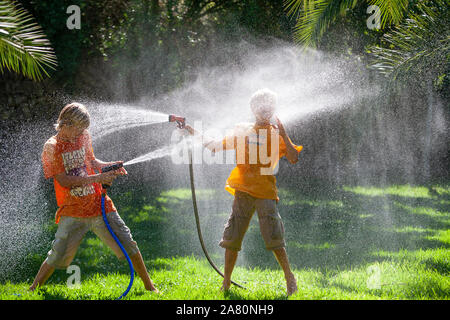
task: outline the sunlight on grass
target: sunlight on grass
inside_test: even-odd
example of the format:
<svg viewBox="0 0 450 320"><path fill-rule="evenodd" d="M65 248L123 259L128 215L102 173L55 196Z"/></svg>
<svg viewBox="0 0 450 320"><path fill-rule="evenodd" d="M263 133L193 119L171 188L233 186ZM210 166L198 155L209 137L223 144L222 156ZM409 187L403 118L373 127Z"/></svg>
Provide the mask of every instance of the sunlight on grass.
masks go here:
<svg viewBox="0 0 450 320"><path fill-rule="evenodd" d="M449 268L449 258L446 250L437 249L422 251L404 251L397 253L378 251L372 255L391 259L380 262L370 263L354 268L321 271L314 269L293 270L297 278L299 291L288 299L425 299L448 298L450 287L450 280L445 274L441 274L437 268ZM159 258L149 263L149 274L162 294L156 294L146 291L141 280L136 278L132 290L125 299L152 300L221 300L225 299L240 300L262 300L287 299L284 278L281 270L261 269L257 268L249 269L237 266L233 275L233 279L248 289L241 289L234 287L227 293L220 292L222 278L211 269L206 260L191 256L187 257ZM125 290L129 279L127 274L108 273L103 275L98 273L86 279L83 279L79 288L69 288L63 283L49 284L33 293L26 292L27 283L12 284L8 283L0 285L0 299L66 299L70 300L115 299Z"/></svg>
<svg viewBox="0 0 450 320"><path fill-rule="evenodd" d="M428 236L427 239L431 240L435 240L439 241L448 245L450 245L450 229L446 229L448 230L439 230L435 231L435 234L431 236ZM450 253L449 254L450 256Z"/></svg>
<svg viewBox="0 0 450 320"><path fill-rule="evenodd" d="M441 264L442 266L446 266L447 270L450 271L450 259L449 250L445 248L438 248L434 249L430 249L406 250L401 250L397 252L393 252L381 250L371 253L375 257L389 258L395 261L406 263L411 266L415 265L416 266L425 265L426 263L431 261L435 264Z"/></svg>
<svg viewBox="0 0 450 320"><path fill-rule="evenodd" d="M378 196L393 195L405 197L418 198L431 198L431 196L428 188L421 186L399 185L394 185L385 188L369 187L358 186L354 187L344 186L343 190L357 194L374 197Z"/></svg>
<svg viewBox="0 0 450 320"><path fill-rule="evenodd" d="M192 189L184 188L180 188L178 189L174 189L162 192L160 197L169 198L173 198L183 200L190 200L192 195L191 190ZM206 198L214 196L216 190L212 189L195 189L196 197L200 199L202 198Z"/></svg>
<svg viewBox="0 0 450 320"><path fill-rule="evenodd" d="M426 229L418 227L406 226L407 227L398 228L394 228L393 231L400 233L422 233L433 232L433 229Z"/></svg>
<svg viewBox="0 0 450 320"><path fill-rule="evenodd" d="M135 223L145 222L145 221L157 223L163 223L167 222L167 218L162 215L166 212L167 212L167 209L163 207L161 208L157 208L154 206L148 205L146 205L142 207L143 210L138 211L135 213L129 215L132 221Z"/></svg>
<svg viewBox="0 0 450 320"><path fill-rule="evenodd" d="M332 248L336 247L335 246L335 244L331 244L327 242L321 244L301 243L294 241L291 241L287 242L287 247L293 248L304 249L313 250L311 249L320 250L324 250Z"/></svg>
<svg viewBox="0 0 450 320"><path fill-rule="evenodd" d="M444 212L430 207L416 206L410 206L393 200L393 204L398 207L403 209L412 214L423 215L425 215L433 217L450 217L450 212Z"/></svg>
<svg viewBox="0 0 450 320"><path fill-rule="evenodd" d="M450 188L446 186L421 187L402 185L383 188L373 187L344 187L323 198L296 190L281 188L280 193L280 212L286 227L286 240L293 271L297 277L299 291L288 299L450 299L450 213L448 208ZM191 191L187 188L165 190L148 200L146 195L130 199L120 210L136 238L142 251L150 276L162 294L148 293L137 275L132 289L126 299L135 300L264 300L287 299L284 276L270 252L265 252L257 218L253 219L247 232L244 251L233 273L233 280L245 286L247 291L234 287L227 293L219 291L222 279L209 265L196 244L195 226L192 214L186 214L187 210L191 211ZM33 293L27 292L33 274L28 274L15 283L7 282L0 283L0 299L35 299L44 300L61 299L78 300L115 299L126 289L129 279L127 263L119 262L110 249L93 235L89 235L83 241L73 263L80 266L82 272L81 287L69 288L66 284L68 274L63 270L56 272L47 285ZM200 203L208 208L220 201L232 203L222 189L205 189L197 191ZM204 217L211 218L211 236L220 235L229 212L224 208ZM223 271L223 250L207 240L210 255ZM33 261L33 267L37 270L45 255L44 251ZM220 224L217 228L213 230L214 223ZM210 229L204 228L205 235Z"/></svg>
<svg viewBox="0 0 450 320"><path fill-rule="evenodd" d="M410 226L405 226L407 227L397 228L393 228L392 231L399 233L401 233L422 234L426 236L423 238L430 240L434 240L442 242L442 244L449 244L450 246L450 231L449 229L443 230L437 230L429 228L414 227Z"/></svg>
<svg viewBox="0 0 450 320"><path fill-rule="evenodd" d="M79 253L82 254L86 256L87 257L91 257L91 259L98 259L100 255L97 253L106 252L110 252L107 250L110 250L106 244L102 242L100 238L96 237L86 237L83 242L84 249ZM93 261L95 260L90 260Z"/></svg>
<svg viewBox="0 0 450 320"><path fill-rule="evenodd" d="M279 188L279 196L282 202L281 203L286 206L302 205L306 205L316 207L344 208L344 205L343 201L337 200L315 200L300 198L293 192L289 190L284 188Z"/></svg>
<svg viewBox="0 0 450 320"><path fill-rule="evenodd" d="M448 186L434 186L433 189L440 195L445 195L449 196L450 194L450 187Z"/></svg>

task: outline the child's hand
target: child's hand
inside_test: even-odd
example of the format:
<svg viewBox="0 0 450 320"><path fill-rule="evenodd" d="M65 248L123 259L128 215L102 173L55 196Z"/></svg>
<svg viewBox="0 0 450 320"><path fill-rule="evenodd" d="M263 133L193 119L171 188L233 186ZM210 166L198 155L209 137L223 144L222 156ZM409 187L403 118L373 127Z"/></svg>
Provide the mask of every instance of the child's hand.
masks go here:
<svg viewBox="0 0 450 320"><path fill-rule="evenodd" d="M185 127L186 131L188 131L190 135L194 135L195 133L195 131L191 126L186 124Z"/></svg>
<svg viewBox="0 0 450 320"><path fill-rule="evenodd" d="M111 185L115 179L118 175L115 171L110 171L103 173L99 174L97 181L99 183L107 185ZM115 170L118 171L120 170Z"/></svg>
<svg viewBox="0 0 450 320"><path fill-rule="evenodd" d="M285 129L279 118L276 116L275 115L275 120L276 120L279 131L279 133L281 136L285 136L286 134Z"/></svg>
<svg viewBox="0 0 450 320"><path fill-rule="evenodd" d="M111 185L118 175L127 175L127 171L122 167L118 169L113 171L109 171L104 173L101 173L98 178L98 182L102 184L109 185ZM119 164L119 163L123 164L123 161L118 161L114 162L111 162L106 165L110 165Z"/></svg>
<svg viewBox="0 0 450 320"><path fill-rule="evenodd" d="M124 167L123 167L119 168L120 169L113 171L118 175L127 175L127 172ZM125 162L122 161L115 161L117 162L113 162L113 164L120 164L118 163L122 164Z"/></svg>
<svg viewBox="0 0 450 320"><path fill-rule="evenodd" d="M125 163L122 161L114 161L112 162L103 162L101 168L108 166L114 165L117 164L121 164ZM122 167L116 170L112 171L113 172L117 175L127 175L127 172L124 167Z"/></svg>

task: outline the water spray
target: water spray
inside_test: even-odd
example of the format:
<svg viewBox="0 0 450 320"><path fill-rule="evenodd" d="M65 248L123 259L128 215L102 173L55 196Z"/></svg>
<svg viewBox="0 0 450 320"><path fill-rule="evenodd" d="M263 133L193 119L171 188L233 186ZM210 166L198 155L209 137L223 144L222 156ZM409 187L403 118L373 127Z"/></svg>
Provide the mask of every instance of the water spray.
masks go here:
<svg viewBox="0 0 450 320"><path fill-rule="evenodd" d="M225 278L223 274L214 263L210 257L208 253L202 236L199 217L196 198L195 189L193 169L192 152L191 148L188 148L189 162L190 183L192 196L193 205L195 218L196 222L198 237L203 251L208 261L213 269L223 278ZM247 289L239 284L231 280L231 283L242 289Z"/></svg>
<svg viewBox="0 0 450 320"><path fill-rule="evenodd" d="M212 268L223 278L224 276L222 272L219 269L214 263L210 257L205 246L202 234L201 229L198 211L195 190L193 167L192 152L191 148L188 148L189 158L189 164L190 182L192 197L194 213L196 224L198 237L204 254ZM187 118L171 114L169 117L169 122L177 122L178 128L183 129L185 128L186 119ZM245 288L237 283L233 281L230 282L240 288Z"/></svg>
<svg viewBox="0 0 450 320"><path fill-rule="evenodd" d="M201 230L200 222L197 205L194 180L193 166L192 151L190 146L188 149L189 166L190 182L194 213L196 224L198 237L201 245L201 247L207 260L213 269L224 279L224 275L214 263L210 257L206 248L203 238ZM174 115L169 115L169 122L177 122L177 126L181 129L185 128L185 119L186 118ZM230 282L238 287L245 289L243 286L233 281ZM185 137L182 138L185 139Z"/></svg>
<svg viewBox="0 0 450 320"><path fill-rule="evenodd" d="M193 171L192 151L189 147L189 166L190 182L193 205L198 237L205 256L212 268L222 277L224 277L223 273L219 269L214 263L210 257L205 246L201 230L196 198ZM105 225L127 259L130 269L130 281L128 286L124 293L118 298L118 300L126 296L130 290L132 286L134 278L134 270L132 262L120 241L114 233L107 220L105 209L105 204L106 190L111 186L106 184L102 184L103 190L101 200L101 206L103 218ZM179 129L184 129L186 118L172 114L168 116L168 122L176 122ZM118 170L124 166L124 163L116 163L112 165L101 168L102 173ZM243 286L233 281L230 282L240 288L244 288Z"/></svg>

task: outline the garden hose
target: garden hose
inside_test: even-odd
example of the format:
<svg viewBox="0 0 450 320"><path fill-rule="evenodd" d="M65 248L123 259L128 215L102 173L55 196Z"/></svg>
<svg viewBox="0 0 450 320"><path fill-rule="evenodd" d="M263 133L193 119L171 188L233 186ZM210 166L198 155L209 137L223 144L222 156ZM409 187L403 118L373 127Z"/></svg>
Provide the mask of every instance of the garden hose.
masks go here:
<svg viewBox="0 0 450 320"><path fill-rule="evenodd" d="M119 300L126 296L130 290L133 284L134 278L134 269L131 260L122 244L113 231L107 219L105 205L106 189L110 186L106 185L102 185L103 189L101 199L101 207L103 219L106 226L108 230L116 242L126 258L128 262L130 270L130 281L127 289L116 299ZM116 164L111 166L102 168L102 172L108 172L106 171L116 170L123 166L120 164Z"/></svg>
<svg viewBox="0 0 450 320"><path fill-rule="evenodd" d="M199 217L196 198L195 192L194 177L193 170L192 151L190 147L188 149L189 160L189 164L190 182L192 196L193 206L196 223L198 236L203 252L209 263L216 272L223 278L225 278L223 274L214 263L210 257L205 246L201 230ZM245 287L231 280L231 283L240 288L246 289Z"/></svg>

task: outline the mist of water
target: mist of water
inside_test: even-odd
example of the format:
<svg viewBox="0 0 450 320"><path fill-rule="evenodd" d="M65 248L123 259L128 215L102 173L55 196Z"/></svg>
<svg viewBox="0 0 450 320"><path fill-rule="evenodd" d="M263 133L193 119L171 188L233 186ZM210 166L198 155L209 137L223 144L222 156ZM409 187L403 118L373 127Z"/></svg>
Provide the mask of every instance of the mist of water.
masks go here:
<svg viewBox="0 0 450 320"><path fill-rule="evenodd" d="M94 149L97 157L106 160L124 160L126 166L136 165L143 169L145 164L171 155L177 149L170 139L175 128L175 124L166 124L169 112L187 117L187 122L201 121L204 130L215 129L223 133L237 123L254 121L249 105L251 94L260 88L269 88L278 94L278 115L291 134L294 127L301 123L303 127L295 143L308 145L302 152L302 163L297 166L298 171L305 165L315 168L314 172L330 176L351 172L357 181L366 183L364 172L369 170L371 166L364 167L367 150L372 152L382 145L383 149L374 163L376 169L384 172L384 179L390 164L397 161L407 173L414 171L411 163L417 162L413 156L418 148L402 141L402 136L414 138L415 123L405 120L396 127L399 118L377 113L369 103L380 93L379 87L367 79L364 68L357 58L350 61L315 51L301 52L292 46L280 43L264 49L244 45L235 60L224 66L196 69L193 80L165 95L143 97L133 105L100 103L83 101L88 108L92 117L90 132L94 141ZM54 207L54 195L49 182L43 183L40 155L45 142L53 133L50 122L23 129L8 136L1 143L0 150L4 156L4 163L0 169L0 238L0 273L9 274L27 255L35 253L43 241L43 227L55 214L48 209ZM362 136L361 141L340 141L335 132L317 126L316 120L360 105L359 114L370 116L374 124L369 128L364 127L368 121L355 124L353 118L344 119L349 127L355 126L355 136ZM197 188L222 189L231 166L207 165L203 163L200 170L195 171ZM231 203L212 200L199 203L199 209L202 221L209 221L205 229L218 231L214 235L219 237L223 223L207 217L211 214L222 214L230 211ZM185 167L175 165L168 159L160 170L140 171L140 176L157 175L170 182L177 181L188 175ZM427 125L434 128L433 132L427 130L426 142L437 143L430 138L445 131L446 125L442 118L442 107L431 106ZM305 170L295 174L285 174L286 180L310 174ZM430 146L425 163L428 169L432 158ZM344 158L346 167L339 167L335 164ZM385 213L387 222L391 224L388 208ZM215 243L218 239L206 239L206 243ZM347 149L340 153L336 145ZM319 147L314 149L313 139ZM51 240L46 239L48 248Z"/></svg>
<svg viewBox="0 0 450 320"><path fill-rule="evenodd" d="M150 110L146 108L138 108L135 106L115 104L115 105L100 103L101 104L96 104L94 108L90 108L90 113L94 123L90 128L93 139L99 139L103 137L123 130L152 124L168 122L168 114L163 113Z"/></svg>
<svg viewBox="0 0 450 320"><path fill-rule="evenodd" d="M281 120L287 123L295 121L321 111L334 111L357 102L364 98L375 96L379 90L374 84L370 84L366 81L364 73L358 70L363 67L356 61L349 62L314 51L303 53L290 46L281 46L270 49L251 51L244 55L240 64L199 70L196 80L192 82L166 96L160 98L154 101L155 105L162 104L171 106L178 113L187 117L188 121L198 120L203 122L205 128L228 129L238 122L254 121L249 106L249 101L252 94L257 90L263 88L269 88L278 94L278 109L277 113Z"/></svg>
<svg viewBox="0 0 450 320"><path fill-rule="evenodd" d="M125 166L129 166L135 164L153 160L153 159L157 159L163 157L165 157L171 155L172 151L173 151L174 147L169 145L150 152L148 153L128 161L123 164Z"/></svg>
<svg viewBox="0 0 450 320"><path fill-rule="evenodd" d="M26 256L34 254L33 250L40 248L46 241L44 233L44 227L55 214L48 211L52 206L52 199L48 199L48 188L43 184L42 171L40 160L40 153L43 143L42 136L52 131L51 125L49 130L43 128L44 123L35 123L12 133L1 132L0 150L2 154L2 163L0 170L0 279L8 279L16 273L28 267L23 263Z"/></svg>
<svg viewBox="0 0 450 320"><path fill-rule="evenodd" d="M278 96L278 106L276 114L288 128L297 121L307 119L322 112L328 113L336 111L377 95L380 89L375 85L367 83L364 73L360 72L361 64L357 61L350 62L323 54L316 51L302 52L291 46L283 45L264 50L245 51L239 64L231 64L221 67L199 69L195 80L168 94L154 98L142 97L137 106L99 104L93 106L95 127L92 131L93 139L100 139L112 133L150 124L167 121L166 111L184 116L190 124L201 123L203 130L211 130L221 133L215 137L220 138L237 123L255 121L248 104L251 96L257 89L268 88L276 92ZM154 152L149 151L163 146L154 144L148 145L148 157L141 156L144 150L138 153L139 162L147 161L168 155L168 141L163 149L167 152ZM171 136L170 131L151 132L155 136L161 135L160 142L166 140L162 135ZM130 157L126 157L127 162L131 162ZM131 159L137 157L133 154Z"/></svg>

